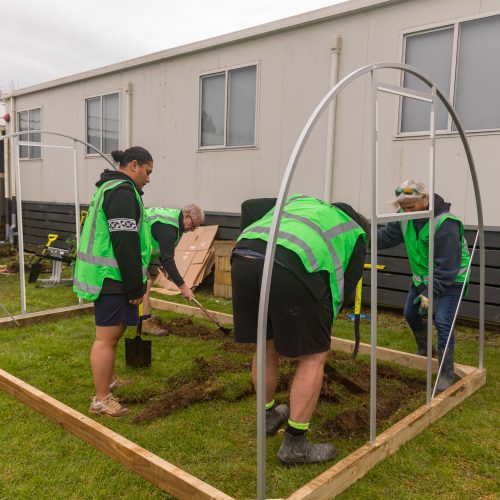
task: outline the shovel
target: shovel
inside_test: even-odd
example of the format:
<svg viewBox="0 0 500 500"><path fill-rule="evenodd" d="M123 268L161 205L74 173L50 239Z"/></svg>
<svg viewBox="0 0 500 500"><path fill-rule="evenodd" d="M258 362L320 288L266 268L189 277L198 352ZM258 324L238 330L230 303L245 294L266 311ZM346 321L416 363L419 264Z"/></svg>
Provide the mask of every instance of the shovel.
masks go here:
<svg viewBox="0 0 500 500"><path fill-rule="evenodd" d="M151 364L151 341L142 339L141 335L142 333L142 324L143 318L142 314L143 310L143 304L139 304L139 316L136 335L134 338L125 338L125 355L126 365L137 368L144 367L149 367Z"/></svg>
<svg viewBox="0 0 500 500"><path fill-rule="evenodd" d="M216 319L212 316L209 312L193 295L192 299L194 302L207 317L208 318L218 326L222 333L226 336L231 332L231 329L226 328Z"/></svg>
<svg viewBox="0 0 500 500"><path fill-rule="evenodd" d="M48 240L41 254L36 254L40 256L36 262L31 265L29 274L28 279L28 283L36 283L41 272L43 267L42 265L43 257L46 251L51 245L59 236L56 234L48 234Z"/></svg>

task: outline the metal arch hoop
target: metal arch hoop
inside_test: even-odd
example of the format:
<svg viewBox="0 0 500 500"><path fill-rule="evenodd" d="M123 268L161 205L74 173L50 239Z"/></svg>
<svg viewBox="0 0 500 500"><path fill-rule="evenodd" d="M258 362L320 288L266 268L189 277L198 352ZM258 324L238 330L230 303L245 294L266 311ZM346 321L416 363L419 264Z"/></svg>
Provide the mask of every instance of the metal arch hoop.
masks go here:
<svg viewBox="0 0 500 500"><path fill-rule="evenodd" d="M116 170L115 165L108 159L104 153L97 148L91 144L87 142L72 136L58 132L51 131L45 130L29 130L25 131L17 132L12 132L6 135L0 136L0 141L4 140L8 138L15 137L32 133L53 135L62 137L67 138L82 144L90 148L98 154L103 158Z"/></svg>
<svg viewBox="0 0 500 500"><path fill-rule="evenodd" d="M78 248L80 239L79 228L80 206L79 202L76 147L78 142L83 144L97 153L103 158L116 170L115 166L103 152L87 142L72 136L58 132L43 130L25 130L27 131L13 132L0 137L0 141L10 138L17 138L22 135L26 135L32 133L59 136L73 141L73 146L67 146L68 149L73 149L74 181L75 208L76 238ZM22 207L21 178L19 159L19 152L17 152L16 161L15 177L16 195L17 222L18 234L19 256L20 279L21 309L22 315L26 314L26 291L24 261L24 241L23 228ZM63 146L48 145L42 142L37 142L33 145L43 147L65 147Z"/></svg>
<svg viewBox="0 0 500 500"><path fill-rule="evenodd" d="M282 217L284 202L289 190L292 178L301 154L307 140L319 118L329 105L346 86L364 74L381 69L396 69L412 74L421 80L433 89L450 114L459 134L466 153L474 189L477 213L480 250L480 280L479 323L480 336L479 357L479 368L483 369L484 347L485 254L484 243L484 231L482 207L477 176L472 154L456 112L445 96L426 74L414 67L404 64L388 62L381 62L362 67L348 75L330 90L316 107L306 123L295 145L287 165L280 187L270 230L268 243L265 256L259 305L257 340L257 499L264 499L266 495L266 481L265 384L266 379L265 368L267 321L270 288L279 222ZM376 212L372 202L372 221L376 219ZM377 250L375 237L373 251ZM372 299L372 307L376 307L376 293L374 306ZM372 274L377 270L372 265ZM371 428L372 443L374 441Z"/></svg>

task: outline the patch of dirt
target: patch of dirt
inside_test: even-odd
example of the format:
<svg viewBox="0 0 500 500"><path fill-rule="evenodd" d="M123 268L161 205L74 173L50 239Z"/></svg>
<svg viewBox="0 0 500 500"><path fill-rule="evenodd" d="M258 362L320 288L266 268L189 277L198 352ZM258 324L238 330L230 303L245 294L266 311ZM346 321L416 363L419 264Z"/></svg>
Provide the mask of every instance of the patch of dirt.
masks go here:
<svg viewBox="0 0 500 500"><path fill-rule="evenodd" d="M143 423L166 416L198 402L220 399L226 399L224 386L219 377L223 374L250 372L255 345L249 344L236 344L231 336L225 337L220 330L207 328L194 324L190 318L180 318L164 323L170 334L207 340L216 338L220 339L222 349L227 353L243 354L243 360L225 355L216 355L209 358L200 357L195 359L192 370L177 377L170 378L166 384L168 388L164 394L152 396L150 402L134 419L134 423ZM333 404L330 411L318 410L318 424L314 431L324 440L356 437L368 434L370 417L369 406L370 378L370 365L365 361L352 359L348 354L334 352L329 355L325 368L324 377L319 401ZM378 376L377 399L377 420L379 425L408 406L416 394L425 392L425 377L407 376L391 366L378 364ZM297 362L292 359L283 358L280 362L280 376L276 393L289 391ZM254 391L250 383L232 389L231 401L252 395ZM335 403L352 403L352 407L335 414ZM124 403L144 402L148 399L135 396L134 401L123 399Z"/></svg>
<svg viewBox="0 0 500 500"><path fill-rule="evenodd" d="M178 410L198 402L211 400L221 396L222 388L216 381L217 377L223 373L248 372L251 368L251 362L243 362L220 356L214 356L208 359L201 357L195 358L193 368L191 372L180 377L172 377L167 381L168 391L159 398L155 400L142 411L134 417L133 422L138 423L144 423L173 413ZM249 387L240 391L239 397L247 396L253 392L253 387ZM128 399L122 398L123 403L130 403Z"/></svg>

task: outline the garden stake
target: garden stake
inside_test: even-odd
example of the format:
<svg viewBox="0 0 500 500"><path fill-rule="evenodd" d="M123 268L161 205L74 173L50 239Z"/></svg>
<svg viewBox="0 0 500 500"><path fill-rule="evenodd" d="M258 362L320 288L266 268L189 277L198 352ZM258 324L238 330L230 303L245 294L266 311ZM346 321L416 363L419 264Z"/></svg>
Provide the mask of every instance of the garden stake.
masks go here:
<svg viewBox="0 0 500 500"><path fill-rule="evenodd" d="M216 324L225 336L227 336L231 331L231 329L226 328L216 319L211 315L208 311L193 295L192 299L194 302L209 319Z"/></svg>

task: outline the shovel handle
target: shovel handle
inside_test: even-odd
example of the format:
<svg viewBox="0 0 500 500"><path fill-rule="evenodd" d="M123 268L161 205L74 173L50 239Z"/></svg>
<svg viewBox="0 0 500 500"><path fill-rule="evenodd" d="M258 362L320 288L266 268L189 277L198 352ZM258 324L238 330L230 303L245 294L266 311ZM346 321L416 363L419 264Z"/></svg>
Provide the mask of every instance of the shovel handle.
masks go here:
<svg viewBox="0 0 500 500"><path fill-rule="evenodd" d="M222 324L211 315L208 311L193 295L192 299L195 303L208 318L212 321L220 328L224 328Z"/></svg>
<svg viewBox="0 0 500 500"><path fill-rule="evenodd" d="M48 240L46 246L46 247L50 247L52 243L58 239L58 234L48 234Z"/></svg>

